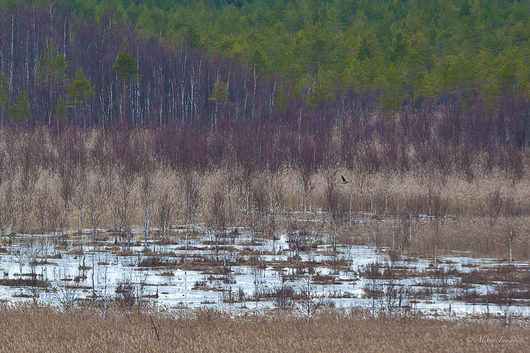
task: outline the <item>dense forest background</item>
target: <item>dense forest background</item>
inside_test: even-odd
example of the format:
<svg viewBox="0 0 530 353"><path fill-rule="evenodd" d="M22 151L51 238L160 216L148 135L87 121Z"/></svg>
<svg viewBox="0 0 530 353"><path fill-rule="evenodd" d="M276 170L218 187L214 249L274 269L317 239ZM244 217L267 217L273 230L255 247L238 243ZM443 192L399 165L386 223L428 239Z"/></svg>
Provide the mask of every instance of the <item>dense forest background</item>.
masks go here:
<svg viewBox="0 0 530 353"><path fill-rule="evenodd" d="M454 168L472 179L475 163L485 168L500 167L521 178L524 167L524 151L530 141L529 100L529 3L522 1L317 1L313 0L273 1L95 1L4 1L0 1L0 96L2 125L25 127L44 124L60 130L72 124L85 128L162 127L158 132L156 153L175 166L201 168L218 164L229 154L235 154L240 165L251 164L263 169L283 165L301 166L310 171L334 162L348 168L359 166L370 173L385 168L406 171L415 165L432 166L444 171ZM121 76L114 66L120 53L128 53L136 67L129 76Z"/></svg>
<svg viewBox="0 0 530 353"><path fill-rule="evenodd" d="M307 98L314 103L332 99L335 94L353 89L360 93L378 90L385 108L396 108L405 101L412 102L415 97L427 97L439 99L449 95L465 96L471 99L479 94L489 101L494 101L506 89L516 94L528 94L528 3L516 1L388 1L348 0L326 1L311 0L277 1L212 0L200 1L115 1L69 1L72 11L87 18L94 18L101 23L128 24L144 36L162 38L171 46L178 48L184 38L194 47L212 54L219 54L239 61L267 76L273 75L287 80L296 96Z"/></svg>

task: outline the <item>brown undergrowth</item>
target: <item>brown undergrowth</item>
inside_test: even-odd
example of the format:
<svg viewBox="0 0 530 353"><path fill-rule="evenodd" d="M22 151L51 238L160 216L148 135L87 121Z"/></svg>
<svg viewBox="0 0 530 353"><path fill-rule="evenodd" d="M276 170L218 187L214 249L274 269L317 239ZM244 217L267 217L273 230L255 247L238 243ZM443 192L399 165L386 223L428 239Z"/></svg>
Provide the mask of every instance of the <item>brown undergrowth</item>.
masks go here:
<svg viewBox="0 0 530 353"><path fill-rule="evenodd" d="M474 217L449 217L440 222L438 235L431 219L410 219L390 218L358 223L350 227L346 225L337 230L337 243L342 244L362 245L367 244L383 247L392 247L393 242L398 254L417 257L432 257L434 250L434 241L437 245L437 251L439 255L454 255L460 253L465 256L480 257L490 256L505 261L509 260L508 234L505 223L511 221L504 219L492 225L490 218L478 216ZM530 257L530 216L517 218L518 226L518 231L512 245L513 261L527 261Z"/></svg>
<svg viewBox="0 0 530 353"><path fill-rule="evenodd" d="M506 327L495 321L483 319L469 320L441 320L409 317L393 318L373 317L361 312L324 311L307 320L284 310L256 315L250 314L235 317L215 311L196 311L183 313L141 312L108 312L105 318L98 309L90 308L65 312L52 308L27 305L18 307L0 307L0 352L224 352L426 352L523 352L528 345L528 323L522 322Z"/></svg>
<svg viewBox="0 0 530 353"><path fill-rule="evenodd" d="M217 236L225 234L230 226L244 227L260 237L275 238L295 220L302 229L321 229L340 242L391 246L423 257L448 250L467 250L478 256L489 255L509 258L507 247L511 247L513 259L527 260L530 229L530 179L528 170L523 169L516 177L505 168L494 166L488 170L481 167L479 155L471 166L472 174L464 174L453 166L445 170L414 163L406 172L382 168L372 174L357 164L348 169L326 164L308 171L284 162L273 169L240 164L229 155L219 164L187 169L172 166L154 157L156 138L148 131L140 130L130 134L120 145L106 144L101 130L89 130L73 137L73 145L61 146L47 129L37 129L33 132L20 132L16 136L5 130L0 131L0 234L54 232L75 229L92 229L94 241L102 236L96 229L109 229L107 236L130 241L131 231L149 225L148 237L169 241L176 237L193 237L205 235L194 229L193 224L206 224ZM529 155L522 153L522 166L528 165ZM351 182L343 184L341 176Z"/></svg>

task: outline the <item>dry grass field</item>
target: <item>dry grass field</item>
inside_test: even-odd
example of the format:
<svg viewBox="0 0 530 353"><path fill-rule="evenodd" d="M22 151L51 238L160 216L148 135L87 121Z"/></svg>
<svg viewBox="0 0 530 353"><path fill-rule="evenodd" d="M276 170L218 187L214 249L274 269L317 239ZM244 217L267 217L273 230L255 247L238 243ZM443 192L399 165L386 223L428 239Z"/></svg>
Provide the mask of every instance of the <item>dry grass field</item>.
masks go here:
<svg viewBox="0 0 530 353"><path fill-rule="evenodd" d="M176 171L159 169L152 172L148 191L143 190L143 176L134 177L127 187L121 184L120 177L113 174L106 177L94 171L88 171L81 184L74 187L67 203L61 198L64 190L59 177L52 172L40 171L31 195L19 190L27 190L20 175L0 186L0 205L2 234L17 233L40 233L87 228L105 228L124 232L144 226L146 211L150 214L149 227L157 229L150 232L152 237L161 236L163 226L169 229L192 223L204 224L212 228L229 226L248 227L252 226L265 237L271 237L289 225L290 220L296 217L297 225L304 228L319 228L328 233L335 228L342 243L391 246L393 234L407 238L406 250L417 256L432 256L432 241L436 236L440 252L451 250L471 251L473 256L493 256L499 258L507 258L506 234L513 229L513 255L516 260L528 260L530 225L530 178L526 177L514 184L500 175L481 175L471 182L455 175L450 176L444 184L429 181L431 177L412 173L407 175L387 174L352 176L352 171L344 170L334 171L333 189L329 190L326 179L329 171L318 171L312 178L311 192L307 197L305 213L299 177L295 170L288 168L273 174L267 172L257 173L247 191L238 170L218 169L201 175L194 171L187 175ZM339 181L340 174L353 178L353 182L342 186ZM439 208L437 218L442 222L433 222L433 204ZM269 223L274 213L274 229ZM247 208L247 196L251 207Z"/></svg>
<svg viewBox="0 0 530 353"><path fill-rule="evenodd" d="M142 130L131 133L121 145L125 150L118 153L110 142L104 143L102 131L96 129L73 136L74 147L61 146L47 129L36 129L32 132L0 130L0 231L2 235L25 233L29 234L88 229L109 229L125 234L142 227L151 228L150 237L171 235L171 230L187 224L201 224L215 230L233 226L256 230L264 237L273 237L289 226L292 219L308 218L306 223L297 226L338 233L340 242L398 247L404 253L426 257L433 256L434 247L440 253L452 250L471 251L473 256L489 256L508 259L510 246L514 260L528 260L530 228L530 173L524 168L515 176L505 164L484 168L483 155L474 156L468 175L454 166L441 169L415 162L406 172L383 167L373 174L356 165L350 169L334 165L323 165L308 172L294 164L285 163L274 169L251 167L247 168L230 155L217 164L202 168L181 169L156 158L156 135ZM525 152L521 156L521 166L530 165L530 156ZM341 176L352 182L343 184Z"/></svg>
<svg viewBox="0 0 530 353"><path fill-rule="evenodd" d="M1 307L0 312L0 352L231 352L438 352L525 352L530 342L528 322L520 322L505 328L500 321L481 319L459 321L404 317L392 319L374 317L358 312L324 312L317 315L309 322L289 312L277 311L262 315L249 315L233 318L226 314L210 311L197 311L185 314L156 313L152 314L115 312L104 317L97 310L89 308L68 313L47 307L24 306L15 308ZM158 332L159 342L153 326Z"/></svg>

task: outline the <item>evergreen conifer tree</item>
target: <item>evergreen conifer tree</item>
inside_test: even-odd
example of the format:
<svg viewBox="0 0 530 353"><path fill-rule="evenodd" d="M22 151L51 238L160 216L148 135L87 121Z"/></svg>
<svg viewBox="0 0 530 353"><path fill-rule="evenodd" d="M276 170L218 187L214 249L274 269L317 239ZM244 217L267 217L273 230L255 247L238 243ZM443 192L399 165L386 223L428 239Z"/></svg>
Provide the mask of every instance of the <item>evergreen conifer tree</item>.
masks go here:
<svg viewBox="0 0 530 353"><path fill-rule="evenodd" d="M125 119L126 113L126 88L127 83L132 77L138 73L138 70L136 62L132 56L132 55L127 49L127 41L125 37L124 37L122 45L122 50L119 52L115 62L112 68L115 70L119 80L123 82L122 114L121 118L123 123Z"/></svg>

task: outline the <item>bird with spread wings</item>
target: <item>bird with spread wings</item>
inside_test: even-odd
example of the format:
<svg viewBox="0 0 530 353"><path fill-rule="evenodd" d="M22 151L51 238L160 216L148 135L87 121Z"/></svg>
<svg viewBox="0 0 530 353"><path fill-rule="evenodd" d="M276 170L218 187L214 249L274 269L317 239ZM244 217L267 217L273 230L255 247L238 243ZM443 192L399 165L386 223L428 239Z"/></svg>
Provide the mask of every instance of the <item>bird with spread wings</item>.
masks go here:
<svg viewBox="0 0 530 353"><path fill-rule="evenodd" d="M351 180L353 179L348 180L347 181L345 177L341 175L342 180L342 184L347 184L353 181Z"/></svg>

